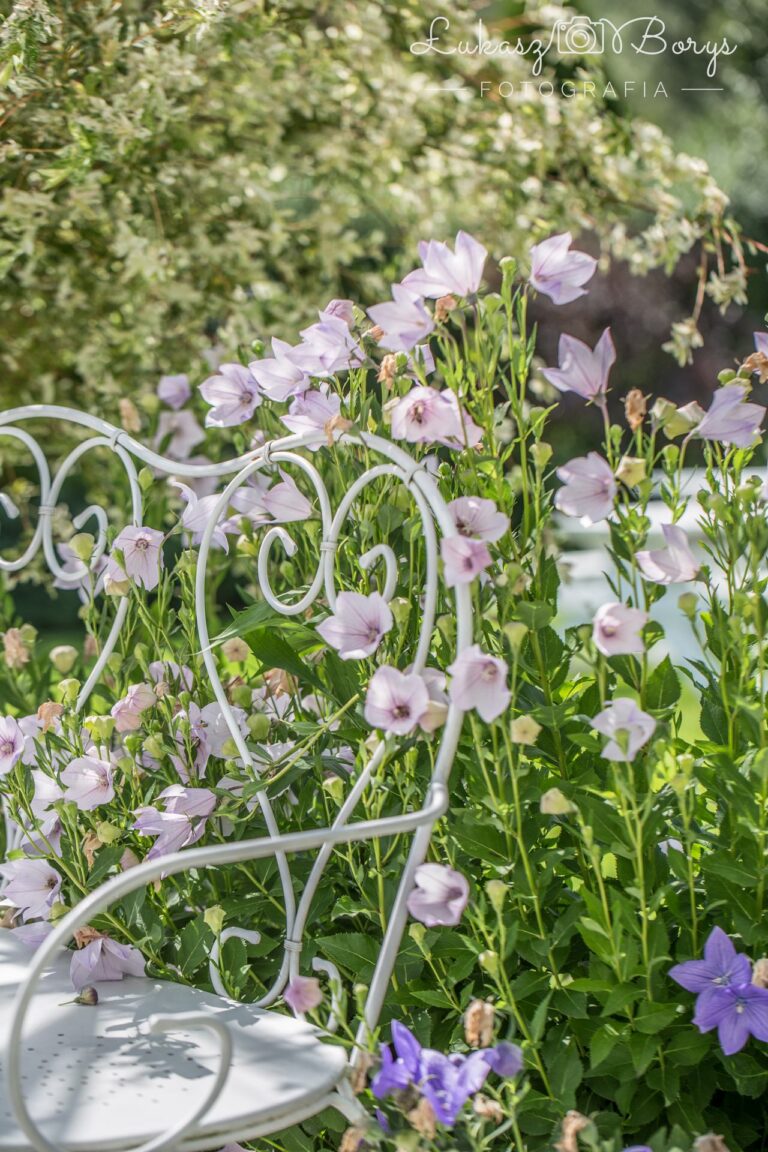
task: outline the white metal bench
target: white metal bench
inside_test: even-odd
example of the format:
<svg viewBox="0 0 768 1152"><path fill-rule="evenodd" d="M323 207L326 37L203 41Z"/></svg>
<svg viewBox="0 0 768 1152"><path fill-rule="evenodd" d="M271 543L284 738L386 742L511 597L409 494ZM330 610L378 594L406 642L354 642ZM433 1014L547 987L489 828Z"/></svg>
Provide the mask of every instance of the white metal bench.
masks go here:
<svg viewBox="0 0 768 1152"><path fill-rule="evenodd" d="M266 836L185 850L115 874L62 918L34 955L7 932L0 932L0 1058L6 1082L0 1101L0 1152L105 1152L121 1150L208 1149L274 1132L333 1106L352 1120L360 1111L350 1087L348 1054L304 1020L271 1009L293 975L309 968L305 932L311 905L334 845L411 833L412 841L368 992L357 1038L364 1046L376 1027L403 934L415 870L425 857L434 823L446 811L448 778L460 734L462 715L452 703L439 733L431 782L422 807L387 817L352 822L360 801L393 741L385 737L351 780L346 798L331 827L281 833L273 806L263 790L257 793ZM137 461L164 477L215 478L226 483L199 545L196 574L196 607L199 642L208 677L244 765L253 767L252 755L233 716L212 649L206 612L206 575L214 529L232 494L260 470L279 467L299 471L314 491L322 525L322 542L313 580L302 596L275 593L270 574L270 554L277 543L290 555L294 546L287 528L265 525L257 563L260 591L274 610L289 617L302 614L317 601L334 608L338 550L352 506L372 483L385 479L406 486L420 517L425 570L418 637L411 659L417 672L426 666L438 605L438 534L454 536L457 529L433 479L409 454L385 439L362 433L335 433L335 451L347 451L360 470L334 511L322 474L326 432L287 436L221 465L182 464L163 458L97 416L54 406L29 406L0 413L0 443L12 437L30 453L39 477L38 516L31 539L20 556L0 558L0 569L19 572L42 550L49 570L72 588L83 575L63 568L57 555L52 513L61 500L62 485L87 453L108 449L121 461L131 494L130 522L142 524L142 497ZM258 1004L243 1004L179 984L132 977L98 986L99 1003L93 1008L61 1004L73 995L66 964L73 933L118 900L162 877L189 870L275 857L285 914L283 962L274 985ZM87 431L52 475L41 443L28 429L42 420ZM391 600L402 580L403 566L383 542L358 558L362 568L378 567L380 591ZM81 710L100 681L128 612L128 600L118 600L111 631L76 703ZM472 643L472 609L467 586L454 589L457 653ZM74 520L78 530L96 525L97 545L90 563L93 569L107 548L107 513L92 504ZM301 896L294 891L290 862L294 853L316 854Z"/></svg>

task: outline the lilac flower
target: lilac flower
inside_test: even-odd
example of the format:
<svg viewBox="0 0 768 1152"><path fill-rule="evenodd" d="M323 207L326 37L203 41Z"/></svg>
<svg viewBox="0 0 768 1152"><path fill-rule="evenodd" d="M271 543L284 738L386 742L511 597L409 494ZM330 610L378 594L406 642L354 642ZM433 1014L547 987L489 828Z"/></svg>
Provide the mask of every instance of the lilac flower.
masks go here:
<svg viewBox="0 0 768 1152"><path fill-rule="evenodd" d="M586 400L604 406L608 389L608 376L617 356L609 328L606 328L592 351L587 344L567 334L561 335L558 350L559 368L542 369L542 374L561 392L574 392Z"/></svg>
<svg viewBox="0 0 768 1152"><path fill-rule="evenodd" d="M755 347L756 351L768 357L768 332L753 332Z"/></svg>
<svg viewBox="0 0 768 1152"><path fill-rule="evenodd" d="M327 316L342 320L351 328L354 321L354 302L347 299L340 299L334 298L326 305L321 314Z"/></svg>
<svg viewBox="0 0 768 1152"><path fill-rule="evenodd" d="M64 791L54 777L39 769L33 769L31 773L34 789L34 793L30 805L31 812L37 819L42 820L50 811L53 805L64 797Z"/></svg>
<svg viewBox="0 0 768 1152"><path fill-rule="evenodd" d="M704 1033L717 1028L720 1045L725 1055L733 1055L740 1051L751 1036L762 1041L768 1041L768 990L750 983L744 983L709 989L698 996L693 1023Z"/></svg>
<svg viewBox="0 0 768 1152"><path fill-rule="evenodd" d="M51 854L61 857L62 823L57 813L53 812L38 824L23 828L23 840L21 846L26 856L31 857L45 857Z"/></svg>
<svg viewBox="0 0 768 1152"><path fill-rule="evenodd" d="M24 735L17 721L12 716L0 717L0 776L6 775L22 757L25 745Z"/></svg>
<svg viewBox="0 0 768 1152"><path fill-rule="evenodd" d="M187 374L179 374L177 375L165 375L161 377L157 387L157 396L166 405L175 410L181 409L190 397L191 391Z"/></svg>
<svg viewBox="0 0 768 1152"><path fill-rule="evenodd" d="M446 866L437 864L423 864L416 868L414 876L415 887L409 895L407 902L408 910L413 917L428 927L457 925L460 921L469 899L469 884L466 878L459 872Z"/></svg>
<svg viewBox="0 0 768 1152"><path fill-rule="evenodd" d="M686 961L671 968L668 974L673 980L689 992L699 994L718 988L748 984L751 979L751 964L747 956L737 952L731 940L721 928L715 927L710 934L704 946L704 959Z"/></svg>
<svg viewBox="0 0 768 1152"><path fill-rule="evenodd" d="M463 711L475 708L485 722L490 722L499 716L509 705L511 694L507 685L508 668L504 661L482 651L476 643L463 651L447 670L452 677L449 691L450 699Z"/></svg>
<svg viewBox="0 0 768 1152"><path fill-rule="evenodd" d="M731 384L717 390L714 394L710 408L698 424L692 434L698 438L717 441L743 448L753 445L760 436L760 429L765 413L764 406L745 402L749 390L743 386Z"/></svg>
<svg viewBox="0 0 768 1152"><path fill-rule="evenodd" d="M240 425L252 418L256 407L261 403L258 386L249 369L237 363L225 363L220 366L217 373L210 377L199 386L199 390L205 402L211 406L211 410L206 414L206 427L230 427Z"/></svg>
<svg viewBox="0 0 768 1152"><path fill-rule="evenodd" d="M612 702L592 720L592 727L610 740L601 752L604 757L613 761L631 761L652 736L656 727L656 721L649 715L640 710L633 700L621 697Z"/></svg>
<svg viewBox="0 0 768 1152"><path fill-rule="evenodd" d="M388 1045L381 1045L381 1066L371 1082L371 1089L376 1099L382 1099L411 1085L419 1082L421 1075L420 1065L422 1049L420 1044L410 1030L396 1019L391 1022L391 1035L395 1054L394 1058Z"/></svg>
<svg viewBox="0 0 768 1152"><path fill-rule="evenodd" d="M618 655L639 654L644 651L644 644L641 632L649 617L646 612L629 607L621 603L608 603L599 608L593 619L593 640L599 652L608 657Z"/></svg>
<svg viewBox="0 0 768 1152"><path fill-rule="evenodd" d="M204 832L207 818L215 808L216 796L209 789L187 788L177 785L164 790L157 800L167 800L167 811L162 811L153 806L138 808L135 813L136 819L133 828L143 834L158 837L146 857L151 860L180 850L198 841Z"/></svg>
<svg viewBox="0 0 768 1152"><path fill-rule="evenodd" d="M110 713L115 721L115 728L118 733L134 731L140 727L142 714L157 703L157 697L153 688L146 684L136 684L129 687L125 696L118 700L111 709Z"/></svg>
<svg viewBox="0 0 768 1152"><path fill-rule="evenodd" d="M491 542L497 541L510 528L510 519L503 513L499 512L493 500L476 497L460 497L448 503L448 508L458 531L464 536Z"/></svg>
<svg viewBox="0 0 768 1152"><path fill-rule="evenodd" d="M667 544L664 549L644 550L636 553L636 560L645 578L653 582L664 585L691 581L697 576L700 566L693 555L684 530L679 525L665 524L661 527Z"/></svg>
<svg viewBox="0 0 768 1152"><path fill-rule="evenodd" d="M217 758L223 758L225 754L225 745L233 739L233 735L221 706L217 700L203 706L199 713L199 722L205 732L205 736L211 755ZM233 717L238 731L245 738L248 734L246 711L239 707L231 705L230 710Z"/></svg>
<svg viewBox="0 0 768 1152"><path fill-rule="evenodd" d="M151 677L156 684L163 682L169 682L184 688L188 691L192 691L193 681L193 675L191 670L188 666L179 664L171 660L155 661L149 664L148 669Z"/></svg>
<svg viewBox="0 0 768 1152"><path fill-rule="evenodd" d="M71 761L61 773L61 782L65 785L64 800L75 803L80 811L90 811L114 799L113 772L112 764L93 755L85 755Z"/></svg>
<svg viewBox="0 0 768 1152"><path fill-rule="evenodd" d="M303 1014L314 1010L322 1003L323 995L318 978L304 977L298 974L290 980L283 994L283 998L295 1014Z"/></svg>
<svg viewBox="0 0 768 1152"><path fill-rule="evenodd" d="M158 421L157 430L153 443L155 450L163 450L166 456L177 461L186 461L190 456L194 448L205 440L205 433L192 411L161 412Z"/></svg>
<svg viewBox="0 0 768 1152"><path fill-rule="evenodd" d="M337 394L328 395L318 390L311 390L303 393L294 399L287 414L281 416L282 422L293 432L297 434L313 433L332 430L332 421L339 416L341 400Z"/></svg>
<svg viewBox="0 0 768 1152"><path fill-rule="evenodd" d="M267 513L276 523L283 523L306 520L311 516L312 507L309 501L301 492L292 477L280 470L281 480L261 496L260 501Z"/></svg>
<svg viewBox="0 0 768 1152"><path fill-rule="evenodd" d="M85 946L73 953L70 965L70 976L73 986L77 990L101 981L120 981L126 976L143 977L145 973L145 962L138 949L115 941L106 936L99 935Z"/></svg>
<svg viewBox="0 0 768 1152"><path fill-rule="evenodd" d="M405 440L410 443L433 443L458 434L457 422L453 408L447 403L445 394L429 386L416 385L403 398L396 402L391 411L391 433L394 440Z"/></svg>
<svg viewBox="0 0 768 1152"><path fill-rule="evenodd" d="M365 719L371 726L392 734L405 735L410 733L427 709L429 701L427 688L422 678L416 674L405 674L389 666L384 666L377 669L368 686L364 711Z"/></svg>
<svg viewBox="0 0 768 1152"><path fill-rule="evenodd" d="M579 517L582 525L589 526L609 516L613 509L617 486L612 470L605 460L597 452L590 452L587 456L574 458L557 470L557 476L565 485L555 493L555 507L565 515Z"/></svg>
<svg viewBox="0 0 768 1152"><path fill-rule="evenodd" d="M159 581L159 573L163 566L162 546L164 539L163 532L144 526L130 526L123 529L115 539L113 547L113 553L118 550L122 552L124 563L122 567L115 561L118 581L123 575L148 591L154 589Z"/></svg>
<svg viewBox="0 0 768 1152"><path fill-rule="evenodd" d="M181 517L181 525L190 534L192 545L199 545L219 499L218 493L199 498L192 488L181 482L171 480L170 485L178 489L185 503L185 508ZM233 530L222 514L213 531L211 543L228 553L227 531Z"/></svg>
<svg viewBox="0 0 768 1152"><path fill-rule="evenodd" d="M432 332L435 326L433 318L424 305L421 295L399 284L394 284L392 288L393 301L376 305L368 309L368 314L374 323L384 331L378 342L382 347L394 352L409 352Z"/></svg>
<svg viewBox="0 0 768 1152"><path fill-rule="evenodd" d="M583 285L594 275L598 261L584 253L571 249L572 234L567 232L549 238L530 249L532 268L529 280L535 290L548 296L557 305L568 303L586 294Z"/></svg>
<svg viewBox="0 0 768 1152"><path fill-rule="evenodd" d="M19 941L34 952L43 944L53 929L53 925L46 921L37 921L30 923L17 925L11 930L15 939Z"/></svg>
<svg viewBox="0 0 768 1152"><path fill-rule="evenodd" d="M508 1042L502 1042L492 1048L482 1050L482 1054L492 1070L501 1077L511 1079L518 1075L523 1067L523 1055L521 1050L518 1046Z"/></svg>
<svg viewBox="0 0 768 1152"><path fill-rule="evenodd" d="M273 337L272 342L273 357L252 361L248 367L260 389L271 401L282 402L302 392L309 386L310 380L309 375L291 360L292 346L283 341Z"/></svg>
<svg viewBox="0 0 768 1152"><path fill-rule="evenodd" d="M461 407L455 394L449 390L444 390L443 395L446 403L453 412L457 431L450 433L446 438L441 438L439 442L450 448L460 449L477 447L482 438L482 429L474 422L469 414Z"/></svg>
<svg viewBox="0 0 768 1152"><path fill-rule="evenodd" d="M60 890L62 881L60 876L45 860L37 858L28 858L23 860L13 860L0 867L0 872L8 881L3 893L4 897L28 919L42 918L47 919Z"/></svg>
<svg viewBox="0 0 768 1152"><path fill-rule="evenodd" d="M371 655L379 645L384 635L392 628L393 618L387 603L378 592L367 595L345 591L338 594L334 614L317 626L317 630L326 643L338 651L342 659L361 659Z"/></svg>
<svg viewBox="0 0 768 1152"><path fill-rule="evenodd" d="M456 236L454 252L443 242L431 240L419 243L419 253L423 267L408 274L402 282L405 287L422 296L436 298L452 295L462 298L475 294L479 288L487 255L485 247L464 231L459 231Z"/></svg>
<svg viewBox="0 0 768 1152"><path fill-rule="evenodd" d="M438 1122L448 1127L452 1127L466 1101L480 1090L488 1074L489 1066L482 1051L475 1051L466 1056L455 1054L448 1056L432 1050L423 1050L421 1064L422 1082L421 1091L432 1107Z"/></svg>
<svg viewBox="0 0 768 1152"><path fill-rule="evenodd" d="M444 537L441 541L441 555L443 560L445 584L450 588L459 584L470 583L493 562L486 543L460 535L452 537Z"/></svg>
<svg viewBox="0 0 768 1152"><path fill-rule="evenodd" d="M86 604L90 602L93 596L98 595L103 589L103 574L108 562L106 556L101 556L91 567L80 560L67 542L56 545L61 562L61 567L66 577L78 577L76 581L56 575L52 587L67 591L76 591L82 603Z"/></svg>
<svg viewBox="0 0 768 1152"><path fill-rule="evenodd" d="M361 365L365 360L365 355L352 334L346 321L337 315L322 312L319 322L301 331L302 343L290 351L290 357L294 364L304 372L312 376L332 375Z"/></svg>

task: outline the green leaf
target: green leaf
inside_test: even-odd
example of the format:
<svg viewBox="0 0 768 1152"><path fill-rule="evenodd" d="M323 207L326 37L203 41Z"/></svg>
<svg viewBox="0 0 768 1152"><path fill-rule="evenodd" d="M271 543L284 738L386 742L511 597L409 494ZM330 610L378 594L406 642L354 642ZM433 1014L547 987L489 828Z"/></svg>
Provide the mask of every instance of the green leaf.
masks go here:
<svg viewBox="0 0 768 1152"><path fill-rule="evenodd" d="M317 938L316 943L321 953L341 968L351 973L356 980L364 983L371 979L380 949L380 943L374 937L358 933L345 933L337 935Z"/></svg>
<svg viewBox="0 0 768 1152"><path fill-rule="evenodd" d="M548 1074L555 1097L563 1110L567 1110L575 1106L576 1098L576 1090L581 1082L583 1075L583 1067L577 1051L575 1043L562 1045L548 1065Z"/></svg>
<svg viewBox="0 0 768 1152"><path fill-rule="evenodd" d="M634 1019L634 1026L639 1033L656 1034L676 1019L679 1013L679 1008L677 1004L664 1004L649 1003L641 1005Z"/></svg>
<svg viewBox="0 0 768 1152"><path fill-rule="evenodd" d="M300 682L312 684L314 687L322 689L323 685L316 673L303 661L282 631L279 633L271 629L263 628L248 633L245 638L255 656L265 668L280 668L295 676Z"/></svg>
<svg viewBox="0 0 768 1152"><path fill-rule="evenodd" d="M667 654L650 675L646 688L645 701L646 706L652 710L666 709L676 704L680 696L681 688L678 676Z"/></svg>

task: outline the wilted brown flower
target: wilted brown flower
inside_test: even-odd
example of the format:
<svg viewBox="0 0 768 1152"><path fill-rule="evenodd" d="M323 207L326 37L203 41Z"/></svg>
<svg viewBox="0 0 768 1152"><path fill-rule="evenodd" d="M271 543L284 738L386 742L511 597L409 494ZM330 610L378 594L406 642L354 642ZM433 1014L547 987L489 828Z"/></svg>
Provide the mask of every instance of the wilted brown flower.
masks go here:
<svg viewBox="0 0 768 1152"><path fill-rule="evenodd" d="M88 925L78 928L74 933L74 938L75 942L80 949L84 948L95 940L102 938L104 934Z"/></svg>
<svg viewBox="0 0 768 1152"><path fill-rule="evenodd" d="M382 358L377 378L378 382L386 385L387 387L391 385L395 378L397 370L397 357L393 354L389 353Z"/></svg>
<svg viewBox="0 0 768 1152"><path fill-rule="evenodd" d="M752 984L764 988L768 988L768 957L761 957L754 964L752 978Z"/></svg>
<svg viewBox="0 0 768 1152"><path fill-rule="evenodd" d="M743 367L747 369L750 373L757 373L761 384L768 382L768 356L762 352L756 351L743 361Z"/></svg>
<svg viewBox="0 0 768 1152"><path fill-rule="evenodd" d="M642 424L646 414L647 410L646 398L639 389L631 389L627 394L624 401L625 409L625 414L628 425L633 432L638 430Z"/></svg>
<svg viewBox="0 0 768 1152"><path fill-rule="evenodd" d="M121 398L119 401L119 411L122 428L129 433L138 433L141 429L141 418L137 408L133 401L128 398Z"/></svg>
<svg viewBox="0 0 768 1152"><path fill-rule="evenodd" d="M3 635L4 658L6 666L11 669L22 668L30 660L30 653L21 630L17 628L10 628Z"/></svg>
<svg viewBox="0 0 768 1152"><path fill-rule="evenodd" d="M495 1015L493 1005L481 999L473 999L467 1008L464 1015L464 1026L465 1038L470 1047L477 1048L487 1048L491 1046L493 1040L494 1022Z"/></svg>
<svg viewBox="0 0 768 1152"><path fill-rule="evenodd" d="M365 1130L357 1127L350 1127L344 1133L339 1148L339 1152L357 1152L365 1136Z"/></svg>
<svg viewBox="0 0 768 1152"><path fill-rule="evenodd" d="M730 1152L722 1136L711 1133L700 1136L694 1141L694 1152Z"/></svg>
<svg viewBox="0 0 768 1152"><path fill-rule="evenodd" d="M497 1124L501 1123L504 1117L503 1110L498 1102L486 1096L481 1093L477 1093L473 1099L472 1105L475 1113L483 1119L488 1119Z"/></svg>
<svg viewBox="0 0 768 1152"><path fill-rule="evenodd" d="M377 343L378 343L384 335L384 329L376 324L363 334Z"/></svg>
<svg viewBox="0 0 768 1152"><path fill-rule="evenodd" d="M94 866L95 855L99 848L103 846L103 843L95 832L91 830L85 835L82 846L84 854L86 858L89 870Z"/></svg>
<svg viewBox="0 0 768 1152"><path fill-rule="evenodd" d="M52 701L46 701L39 706L37 713L37 718L41 723L43 732L47 732L63 714L64 708L62 704Z"/></svg>
<svg viewBox="0 0 768 1152"><path fill-rule="evenodd" d="M436 302L435 309L435 319L439 322L443 322L454 308L458 305L455 297L449 294L439 298Z"/></svg>
<svg viewBox="0 0 768 1152"><path fill-rule="evenodd" d="M335 432L343 433L349 430L352 426L353 422L337 413L328 420L324 426L324 431L326 435L327 441L329 448L333 445Z"/></svg>
<svg viewBox="0 0 768 1152"><path fill-rule="evenodd" d="M427 1139L433 1139L436 1134L436 1117L433 1108L426 1098L422 1097L416 1106L407 1113L407 1120L416 1131Z"/></svg>
<svg viewBox="0 0 768 1152"><path fill-rule="evenodd" d="M374 1062L372 1055L367 1052L360 1052L352 1070L350 1083L354 1094L358 1095L366 1089L368 1073Z"/></svg>
<svg viewBox="0 0 768 1152"><path fill-rule="evenodd" d="M558 1152L578 1152L578 1134L584 1130L590 1123L589 1119L575 1110L570 1110L562 1120L560 1141L555 1142L554 1147Z"/></svg>
<svg viewBox="0 0 768 1152"><path fill-rule="evenodd" d="M264 682L269 692L272 696L289 695L294 695L297 691L297 683L294 677L283 669L275 668L267 671L264 675Z"/></svg>

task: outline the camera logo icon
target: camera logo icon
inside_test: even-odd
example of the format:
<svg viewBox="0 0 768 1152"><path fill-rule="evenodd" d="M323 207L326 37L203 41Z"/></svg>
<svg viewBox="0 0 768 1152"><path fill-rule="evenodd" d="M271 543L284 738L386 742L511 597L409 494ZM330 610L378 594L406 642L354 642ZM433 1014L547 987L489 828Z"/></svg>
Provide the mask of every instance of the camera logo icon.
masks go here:
<svg viewBox="0 0 768 1152"><path fill-rule="evenodd" d="M601 22L596 22L585 16L575 16L567 21L560 21L557 26L557 50L562 55L577 55L581 56L600 55L604 54L604 28Z"/></svg>

